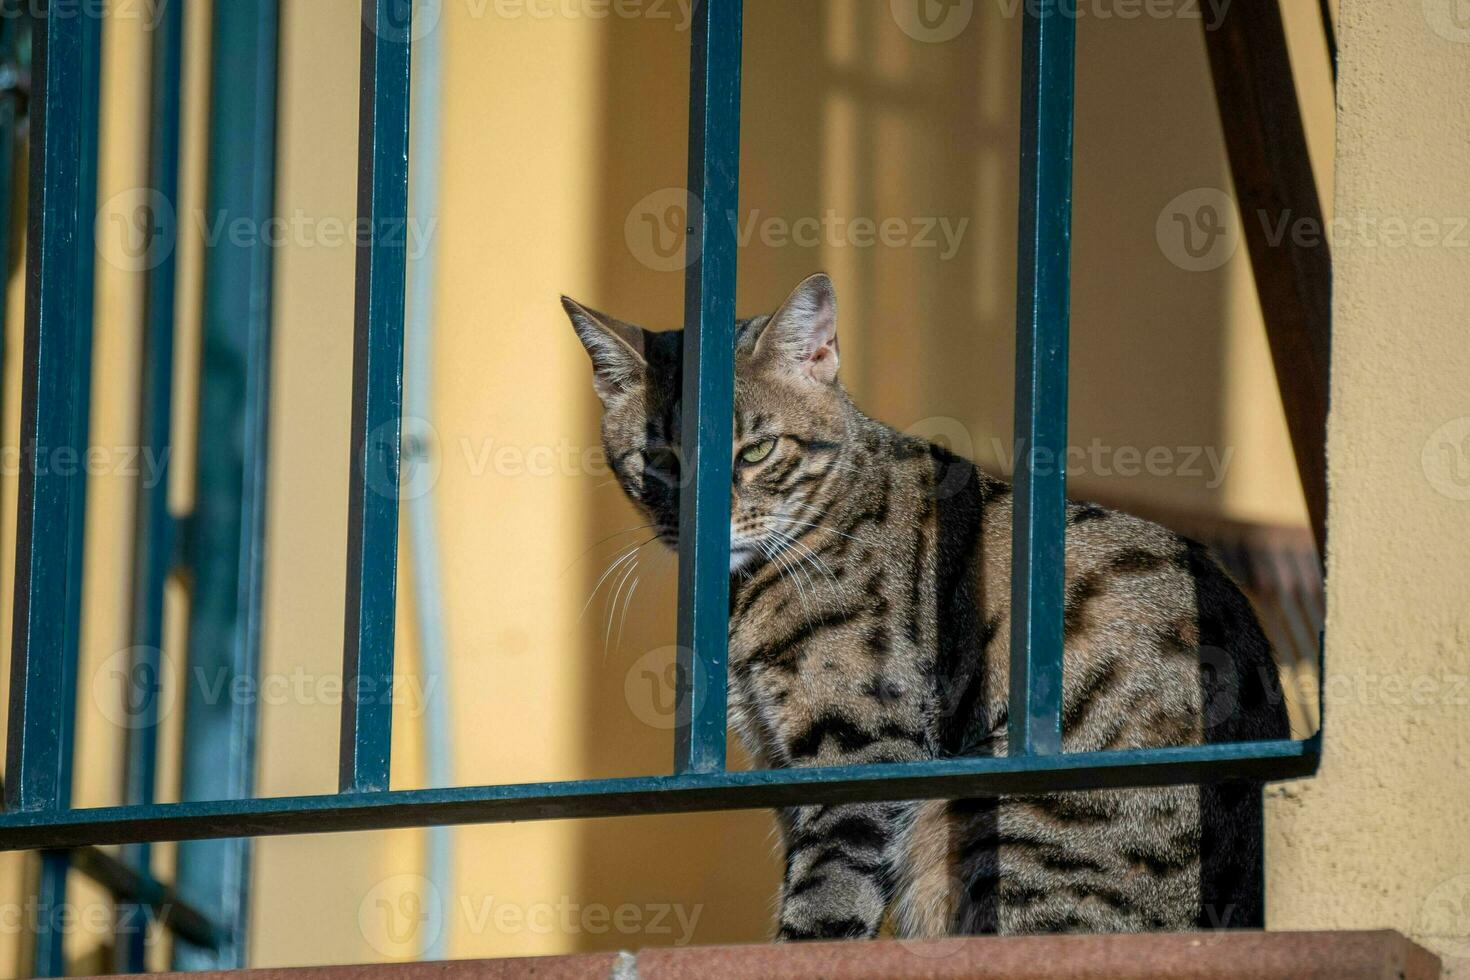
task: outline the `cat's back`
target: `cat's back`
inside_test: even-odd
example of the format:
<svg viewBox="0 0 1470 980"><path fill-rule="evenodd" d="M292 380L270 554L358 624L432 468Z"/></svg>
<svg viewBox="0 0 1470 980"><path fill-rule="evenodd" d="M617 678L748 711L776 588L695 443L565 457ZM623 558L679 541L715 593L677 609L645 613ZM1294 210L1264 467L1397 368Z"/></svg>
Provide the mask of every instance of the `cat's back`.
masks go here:
<svg viewBox="0 0 1470 980"><path fill-rule="evenodd" d="M1064 718L1067 747L1072 750L1158 746L1285 736L1286 724L1278 673L1269 643L1246 596L1204 546L1154 522L1087 502L1068 502L1066 518L1064 606ZM987 656L991 717L1000 717L1007 696L1009 667L1012 499L1008 488L999 493L991 484L981 534L976 538L974 591L983 621L995 636Z"/></svg>

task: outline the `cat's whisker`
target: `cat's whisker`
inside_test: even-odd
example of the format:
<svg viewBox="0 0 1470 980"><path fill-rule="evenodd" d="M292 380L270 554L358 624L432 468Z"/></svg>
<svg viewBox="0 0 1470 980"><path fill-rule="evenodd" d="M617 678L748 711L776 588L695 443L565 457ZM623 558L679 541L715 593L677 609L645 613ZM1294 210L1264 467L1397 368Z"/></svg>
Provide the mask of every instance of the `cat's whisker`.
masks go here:
<svg viewBox="0 0 1470 980"><path fill-rule="evenodd" d="M824 478L829 474L834 471L842 472L855 475L860 475L861 471L859 467L851 463L840 461L835 461L831 463L821 472L820 477Z"/></svg>
<svg viewBox="0 0 1470 980"><path fill-rule="evenodd" d="M801 520L781 515L768 515L766 519L822 530L841 537L861 543L873 544L872 540L843 532L824 524Z"/></svg>
<svg viewBox="0 0 1470 980"><path fill-rule="evenodd" d="M819 573L826 575L833 587L834 591L838 589L837 582L830 568L811 548L800 541L792 534L777 527L770 527L770 533L780 541L784 547L801 549L806 555L810 555L814 566ZM806 557L799 552L792 556L806 563ZM789 519L769 516L764 519L770 521Z"/></svg>
<svg viewBox="0 0 1470 980"><path fill-rule="evenodd" d="M778 577L788 579L797 592L798 602L807 621L809 631L814 626L804 590L798 577L794 574L788 574L790 569L787 563L783 561L775 548L768 545L763 541L758 540L756 544L777 570Z"/></svg>
<svg viewBox="0 0 1470 980"><path fill-rule="evenodd" d="M580 622L585 617L598 592L606 580L624 563L635 556L640 549L655 538L650 538L642 542L633 544L621 549L618 555L605 570L594 586L578 618Z"/></svg>
<svg viewBox="0 0 1470 980"><path fill-rule="evenodd" d="M622 612L618 628L617 647L621 648L622 640L633 598L641 581L641 575L637 575L634 579L625 598Z"/></svg>
<svg viewBox="0 0 1470 980"><path fill-rule="evenodd" d="M787 535L791 546L800 549L808 557L804 559L821 573L825 574L833 589L834 593L840 591L834 572L821 556L804 543Z"/></svg>
<svg viewBox="0 0 1470 980"><path fill-rule="evenodd" d="M586 558L591 551L612 540L623 535L660 527L657 521L622 529L614 532L594 542L582 552L560 572L560 576L564 576L579 562Z"/></svg>
<svg viewBox="0 0 1470 980"><path fill-rule="evenodd" d="M796 588L799 601L810 632L816 628L812 616L812 607L815 603L816 593L815 583L800 564L783 554L773 546L770 552L773 561L779 567L790 571L789 579ZM803 579L807 583L806 588L801 587Z"/></svg>
<svg viewBox="0 0 1470 980"><path fill-rule="evenodd" d="M625 570L620 576L616 586L607 605L607 621L604 638L604 661L608 657L610 650L613 626L618 604L619 594L637 570L638 564L637 552L635 552L632 561L626 565Z"/></svg>
<svg viewBox="0 0 1470 980"><path fill-rule="evenodd" d="M794 538L789 533L777 531L776 534L786 543L787 547L800 550L794 551L793 557L801 566L810 565L820 574L824 574L832 587L834 594L840 591L835 576L829 567L810 548ZM815 583L808 577L813 586L815 593Z"/></svg>

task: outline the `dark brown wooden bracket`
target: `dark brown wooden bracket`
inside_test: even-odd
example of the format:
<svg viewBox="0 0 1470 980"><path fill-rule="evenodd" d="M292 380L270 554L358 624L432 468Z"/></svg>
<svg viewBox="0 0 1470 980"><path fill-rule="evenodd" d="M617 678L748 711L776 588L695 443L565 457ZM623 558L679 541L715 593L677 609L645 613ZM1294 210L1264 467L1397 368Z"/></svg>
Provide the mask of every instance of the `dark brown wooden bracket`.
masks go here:
<svg viewBox="0 0 1470 980"><path fill-rule="evenodd" d="M1278 0L1234 0L1219 24L1206 23L1205 37L1235 192L1287 423L1318 551L1325 557L1327 500L1326 427L1329 399L1332 260L1304 129Z"/></svg>

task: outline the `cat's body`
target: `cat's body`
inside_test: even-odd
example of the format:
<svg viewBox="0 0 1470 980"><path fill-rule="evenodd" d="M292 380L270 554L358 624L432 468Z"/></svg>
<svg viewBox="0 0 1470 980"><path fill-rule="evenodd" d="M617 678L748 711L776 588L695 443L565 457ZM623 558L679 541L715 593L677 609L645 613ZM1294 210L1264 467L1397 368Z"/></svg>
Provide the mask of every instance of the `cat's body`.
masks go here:
<svg viewBox="0 0 1470 980"><path fill-rule="evenodd" d="M1011 509L1010 486L941 448L898 432L858 412L836 380L835 300L825 276L805 281L775 315L742 322L738 331L730 637L730 721L758 763L773 767L904 761L1005 752L1009 670ZM779 910L782 938L873 936L887 917L901 936L957 932L1130 931L1261 924L1259 786L1231 784L972 800L807 806L779 814L787 858ZM1075 751L1283 737L1286 725L1271 651L1245 599L1202 548L1148 522L1090 505L1071 504L1067 519L1063 748ZM567 310L594 359L606 448L624 488L671 543L677 526L680 333L648 333L570 303Z"/></svg>

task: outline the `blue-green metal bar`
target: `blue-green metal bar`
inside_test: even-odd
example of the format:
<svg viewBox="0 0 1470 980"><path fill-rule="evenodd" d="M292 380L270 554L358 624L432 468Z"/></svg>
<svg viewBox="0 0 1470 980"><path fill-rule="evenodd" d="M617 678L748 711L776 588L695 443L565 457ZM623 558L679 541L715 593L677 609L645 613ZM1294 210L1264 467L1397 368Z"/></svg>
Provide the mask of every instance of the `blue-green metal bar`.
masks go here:
<svg viewBox="0 0 1470 980"><path fill-rule="evenodd" d="M6 807L13 810L58 809L68 805L71 698L74 687L75 632L66 622L80 613L72 524L78 520L76 484L86 481L80 462L85 446L88 377L79 369L87 360L79 348L90 336L79 329L83 300L78 253L85 220L81 214L86 100L83 95L88 18L53 17L38 22L35 29L34 84L31 112L31 163L23 378L21 402L22 469L18 504L12 671L6 777Z"/></svg>
<svg viewBox="0 0 1470 980"><path fill-rule="evenodd" d="M183 21L184 0L160 0L151 41L149 185L153 193L144 207L153 208L158 201L169 213L143 215L148 236L145 252L156 263L147 271L145 282L138 450L158 462L156 466L141 467L136 493L131 622L132 659L127 687L129 722L126 744L124 799L131 805L153 804L156 795L159 698L164 680L161 674L165 586L173 563L172 522L168 511L177 249L176 221L178 192ZM117 968L124 973L145 972L148 935L137 905L122 905L119 910L116 943ZM151 846L142 843L123 849L122 861L146 881L151 881Z"/></svg>
<svg viewBox="0 0 1470 980"><path fill-rule="evenodd" d="M410 5L398 0L363 0L363 17L359 122L359 218L369 233L358 245L357 264L346 604L339 779L341 792L385 791L389 787L395 626L405 300L410 94Z"/></svg>
<svg viewBox="0 0 1470 980"><path fill-rule="evenodd" d="M37 913L34 917L30 966L30 975L39 978L66 976L65 931L61 926L60 915L66 905L69 873L71 866L71 851L50 849L40 852L36 896Z"/></svg>
<svg viewBox="0 0 1470 980"><path fill-rule="evenodd" d="M255 699L228 696L234 678L256 678L259 658L265 522L272 256L266 235L225 236L207 245L205 256L194 514L190 523L192 568L182 752L183 800L242 800L253 793L256 722ZM261 232L274 214L278 0L231 0L213 5L208 214L227 228L237 222ZM173 946L175 969L226 969L244 966L250 856L248 839L181 845L177 859L176 887L181 897L209 917L228 939L216 951L180 941Z"/></svg>
<svg viewBox="0 0 1470 980"><path fill-rule="evenodd" d="M0 1L0 280L8 281L11 255L10 250L16 138L21 93L21 71L19 47L20 34L19 11L8 2ZM3 340L8 337L8 304L0 303L0 369L3 369ZM3 401L0 401L0 414L3 414Z"/></svg>
<svg viewBox="0 0 1470 980"><path fill-rule="evenodd" d="M1015 472L1009 720L1009 752L1019 755L1060 753L1061 735L1068 352L1075 20L1055 4L1026 7L1023 33L1017 353L1015 409Z"/></svg>
<svg viewBox="0 0 1470 980"><path fill-rule="evenodd" d="M43 3L33 27L33 88L25 346L21 407L22 468L18 501L10 724L7 751L6 805L13 810L63 810L70 805L75 724L77 659L80 625L90 387L94 261L91 218L95 211L101 26L91 13L67 15ZM53 850L42 855L31 971L37 976L65 975L64 934L58 914L66 900L69 854Z"/></svg>
<svg viewBox="0 0 1470 980"><path fill-rule="evenodd" d="M736 233L728 218L738 207L742 16L742 0L702 0L695 11L692 31L688 180L692 228L686 245L692 258L686 278L681 447L684 460L679 522L678 689L675 752L675 773L719 772L726 761L731 455L733 420Z"/></svg>
<svg viewBox="0 0 1470 980"><path fill-rule="evenodd" d="M90 809L0 814L0 849L217 837L246 832L256 836L358 831L408 827L689 812L876 800L951 798L1144 786L1195 784L1231 779L1280 780L1308 776L1317 770L1321 735L1302 741L1275 741L1026 756L962 757L915 763L703 773L567 782L410 790Z"/></svg>
<svg viewBox="0 0 1470 980"><path fill-rule="evenodd" d="M83 11L82 128L79 159L79 236L76 249L76 348L72 370L80 380L75 416L77 426L74 444L84 453L89 441L96 254L94 224L87 219L96 214L98 195L97 178L100 105L101 49L101 18ZM73 603L65 619L68 680L65 687L65 782L69 798L72 778L76 705L76 677L80 644L87 479L84 466L80 475L70 483L71 505L68 557L69 602ZM53 913L43 917L35 941L33 972L36 977L66 976L66 966L61 922ZM72 854L52 851L42 855L41 892L48 897L41 907L53 912L64 907ZM55 17L67 16L58 10Z"/></svg>

